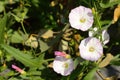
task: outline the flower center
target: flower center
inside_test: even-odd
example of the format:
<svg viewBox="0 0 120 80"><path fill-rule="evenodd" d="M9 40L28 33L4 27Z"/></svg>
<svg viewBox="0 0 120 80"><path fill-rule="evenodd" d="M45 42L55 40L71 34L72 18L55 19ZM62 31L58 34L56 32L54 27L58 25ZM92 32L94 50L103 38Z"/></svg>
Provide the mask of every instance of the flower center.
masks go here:
<svg viewBox="0 0 120 80"><path fill-rule="evenodd" d="M89 51L92 52L95 50L94 47L89 47Z"/></svg>
<svg viewBox="0 0 120 80"><path fill-rule="evenodd" d="M80 21L82 23L83 23L87 20L85 18L81 18Z"/></svg>
<svg viewBox="0 0 120 80"><path fill-rule="evenodd" d="M68 63L64 63L63 66L64 68L68 68L69 64L68 66Z"/></svg>

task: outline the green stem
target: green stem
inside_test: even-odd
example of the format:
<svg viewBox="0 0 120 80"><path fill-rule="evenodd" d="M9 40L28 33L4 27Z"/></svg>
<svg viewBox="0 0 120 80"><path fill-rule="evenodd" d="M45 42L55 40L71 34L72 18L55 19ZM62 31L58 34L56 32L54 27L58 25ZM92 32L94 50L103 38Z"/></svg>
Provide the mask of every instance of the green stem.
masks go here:
<svg viewBox="0 0 120 80"><path fill-rule="evenodd" d="M21 22L20 22L23 30L26 35L27 33L24 27L23 22L22 20Z"/></svg>
<svg viewBox="0 0 120 80"><path fill-rule="evenodd" d="M101 30L101 24L100 24L97 11L96 4L94 2L95 11L96 9L95 14L95 18L98 25Z"/></svg>
<svg viewBox="0 0 120 80"><path fill-rule="evenodd" d="M112 20L110 23L103 28L102 29L102 30L107 29L112 25Z"/></svg>
<svg viewBox="0 0 120 80"><path fill-rule="evenodd" d="M114 45L114 43L112 43L109 47L109 48L106 52L106 53L110 51Z"/></svg>

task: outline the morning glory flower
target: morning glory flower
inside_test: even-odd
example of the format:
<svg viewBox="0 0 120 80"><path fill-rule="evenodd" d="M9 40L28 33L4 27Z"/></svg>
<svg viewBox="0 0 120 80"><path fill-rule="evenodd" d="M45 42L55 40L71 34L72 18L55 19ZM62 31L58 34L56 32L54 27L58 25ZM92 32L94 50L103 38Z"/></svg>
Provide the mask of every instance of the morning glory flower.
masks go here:
<svg viewBox="0 0 120 80"><path fill-rule="evenodd" d="M109 42L110 38L109 34L108 34L107 30L104 30L100 33L96 33L98 34L102 34L102 40L103 45L107 44ZM98 30L98 28L96 26L95 29L94 27L92 31L89 31L88 35L90 36L88 37L93 37L94 36L94 32L95 34ZM101 35L98 35L98 38L99 40Z"/></svg>
<svg viewBox="0 0 120 80"><path fill-rule="evenodd" d="M87 8L83 6L78 6L80 7L77 7L71 10L71 12L69 14L69 20L71 27L72 27L79 30L86 31L91 27L92 27L93 23L93 17L92 10L89 8Z"/></svg>
<svg viewBox="0 0 120 80"><path fill-rule="evenodd" d="M71 59L70 55L66 54L66 57L65 54L66 53L57 51L55 53L56 56L54 61L53 62L53 68L55 72L64 76L70 75L71 73L74 69L74 64L72 58ZM69 57L68 58L68 56L69 56Z"/></svg>
<svg viewBox="0 0 120 80"><path fill-rule="evenodd" d="M83 59L93 61L97 61L103 54L103 47L99 39L98 39L94 37L90 37L83 39L80 44L79 46L80 54L80 55Z"/></svg>

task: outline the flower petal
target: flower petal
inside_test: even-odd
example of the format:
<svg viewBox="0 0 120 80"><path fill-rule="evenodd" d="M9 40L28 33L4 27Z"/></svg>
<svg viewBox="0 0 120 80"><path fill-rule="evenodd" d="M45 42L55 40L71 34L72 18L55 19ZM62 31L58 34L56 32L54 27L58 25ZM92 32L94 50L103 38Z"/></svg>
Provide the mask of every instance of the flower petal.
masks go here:
<svg viewBox="0 0 120 80"><path fill-rule="evenodd" d="M103 53L103 48L101 43L100 40L96 39L98 38L91 37L89 37L81 41L80 45L79 46L80 54L82 58L87 60L94 61L98 60L102 55Z"/></svg>
<svg viewBox="0 0 120 80"><path fill-rule="evenodd" d="M91 27L92 27L93 22L93 18L92 11L90 8L87 8L83 6L78 6L80 7L77 7L71 10L71 12L69 14L69 20L71 27L75 28L76 29L83 30L81 31L86 31Z"/></svg>
<svg viewBox="0 0 120 80"><path fill-rule="evenodd" d="M57 73L62 75L65 76L69 75L73 70L74 68L73 60L70 58L71 59L67 59L64 57L60 56L56 56L56 57L53 63L53 68L56 73L57 71Z"/></svg>

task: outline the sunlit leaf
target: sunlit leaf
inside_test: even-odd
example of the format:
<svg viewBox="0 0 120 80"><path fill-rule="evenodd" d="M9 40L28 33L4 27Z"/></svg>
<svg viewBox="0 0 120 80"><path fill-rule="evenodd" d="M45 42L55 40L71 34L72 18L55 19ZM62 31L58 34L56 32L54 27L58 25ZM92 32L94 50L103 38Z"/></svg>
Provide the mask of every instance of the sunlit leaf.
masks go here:
<svg viewBox="0 0 120 80"><path fill-rule="evenodd" d="M41 37L46 39L49 38L53 37L53 31L51 30L46 31L43 35L42 33Z"/></svg>
<svg viewBox="0 0 120 80"><path fill-rule="evenodd" d="M21 16L22 20L26 18L27 18L26 13L27 15L28 9L26 8L24 8L24 12L21 13Z"/></svg>
<svg viewBox="0 0 120 80"><path fill-rule="evenodd" d="M14 43L22 43L23 41L23 37L16 31L15 31L12 36L11 38L11 42Z"/></svg>
<svg viewBox="0 0 120 80"><path fill-rule="evenodd" d="M0 1L0 11L1 13L4 9L4 2L2 1Z"/></svg>
<svg viewBox="0 0 120 80"><path fill-rule="evenodd" d="M62 51L68 50L68 41L62 40L61 39L59 46L59 50Z"/></svg>
<svg viewBox="0 0 120 80"><path fill-rule="evenodd" d="M20 18L14 14L12 12L11 14L15 19L18 23L19 22L21 21L21 18Z"/></svg>
<svg viewBox="0 0 120 80"><path fill-rule="evenodd" d="M50 47L48 44L41 40L39 40L40 48L41 52L43 52L49 49Z"/></svg>
<svg viewBox="0 0 120 80"><path fill-rule="evenodd" d="M29 35L31 36L25 41L25 45L30 47L37 48L39 44L38 43L37 37L36 36L32 34L33 35Z"/></svg>

